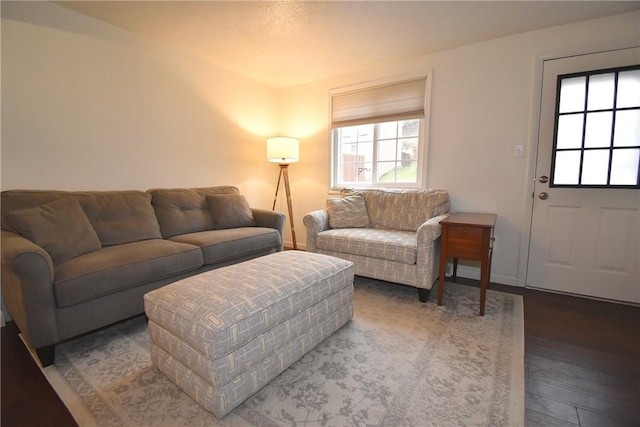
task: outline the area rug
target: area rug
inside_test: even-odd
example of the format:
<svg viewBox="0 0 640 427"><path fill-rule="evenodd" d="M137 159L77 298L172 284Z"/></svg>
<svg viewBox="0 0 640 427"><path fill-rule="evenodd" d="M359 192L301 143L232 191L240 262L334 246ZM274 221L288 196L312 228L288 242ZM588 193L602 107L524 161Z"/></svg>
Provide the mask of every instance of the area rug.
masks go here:
<svg viewBox="0 0 640 427"><path fill-rule="evenodd" d="M56 347L56 364L45 369L45 374L81 426L381 426L524 426L524 357L523 304L520 296L488 291L484 318L478 316L478 288L447 283L443 306L436 306L436 288L427 304L419 303L416 289L357 277L355 282L354 319L221 420L203 409L150 364L145 317L141 316L75 339Z"/></svg>

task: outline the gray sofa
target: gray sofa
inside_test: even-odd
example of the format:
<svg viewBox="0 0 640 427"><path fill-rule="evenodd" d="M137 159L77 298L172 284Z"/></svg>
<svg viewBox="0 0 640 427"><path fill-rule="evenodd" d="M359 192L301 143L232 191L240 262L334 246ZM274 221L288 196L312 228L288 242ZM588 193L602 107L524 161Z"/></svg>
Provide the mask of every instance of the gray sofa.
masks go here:
<svg viewBox="0 0 640 427"><path fill-rule="evenodd" d="M377 189L343 190L343 197L328 199L326 209L310 212L303 218L307 235L307 251L338 257L353 262L356 275L417 287L420 301L427 302L432 285L438 279L440 238L441 228L439 222L448 216L451 207L447 190Z"/></svg>
<svg viewBox="0 0 640 427"><path fill-rule="evenodd" d="M58 191L9 190L1 193L2 230L1 251L1 271L3 303L8 313L45 366L53 362L56 343L145 312L142 299L145 293L180 279L219 267L283 250L282 234L285 217L282 213L251 208L235 186L219 186L193 189L155 189L147 191L64 192Z"/></svg>

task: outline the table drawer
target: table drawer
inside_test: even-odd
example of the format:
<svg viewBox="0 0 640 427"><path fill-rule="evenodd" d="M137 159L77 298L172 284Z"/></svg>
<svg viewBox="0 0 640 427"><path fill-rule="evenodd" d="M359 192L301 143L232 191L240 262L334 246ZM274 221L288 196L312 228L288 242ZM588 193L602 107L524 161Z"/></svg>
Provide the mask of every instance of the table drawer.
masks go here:
<svg viewBox="0 0 640 427"><path fill-rule="evenodd" d="M483 234L483 229L478 227L458 226L449 226L447 234L447 255L451 257L473 259L477 260L481 258L483 250L482 242Z"/></svg>
<svg viewBox="0 0 640 427"><path fill-rule="evenodd" d="M457 225L455 226L448 226L448 235L449 239L462 240L476 241L481 242L483 233L483 229L478 227L473 227Z"/></svg>

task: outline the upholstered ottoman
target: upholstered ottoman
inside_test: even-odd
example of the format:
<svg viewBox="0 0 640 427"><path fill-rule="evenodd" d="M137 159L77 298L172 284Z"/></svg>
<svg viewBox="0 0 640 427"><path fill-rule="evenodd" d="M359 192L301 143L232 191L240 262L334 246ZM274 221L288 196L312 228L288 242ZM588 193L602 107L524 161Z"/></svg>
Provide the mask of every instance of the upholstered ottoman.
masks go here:
<svg viewBox="0 0 640 427"><path fill-rule="evenodd" d="M300 251L284 251L207 272L181 280L146 294L144 300L151 343L150 353L153 365L202 406L221 418L265 385L346 323L352 318L353 267L351 262L328 256Z"/></svg>

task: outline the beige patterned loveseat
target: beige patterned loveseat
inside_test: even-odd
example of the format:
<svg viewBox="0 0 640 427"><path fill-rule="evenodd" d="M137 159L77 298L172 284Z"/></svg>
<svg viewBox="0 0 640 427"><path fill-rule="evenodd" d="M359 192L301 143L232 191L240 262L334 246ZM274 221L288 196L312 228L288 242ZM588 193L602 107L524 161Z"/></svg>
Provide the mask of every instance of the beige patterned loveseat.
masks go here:
<svg viewBox="0 0 640 427"><path fill-rule="evenodd" d="M441 228L439 222L448 216L450 202L447 190L370 189L345 190L342 197L328 199L326 209L310 212L304 218L307 234L307 251L335 256L353 262L356 275L378 279L411 286L418 288L420 302L426 302L430 291L438 276L439 253Z"/></svg>

